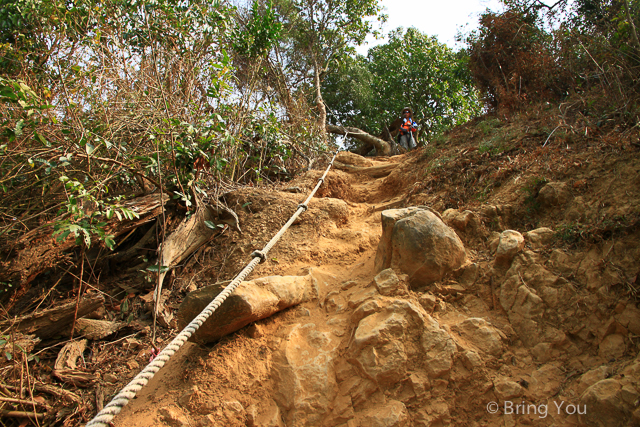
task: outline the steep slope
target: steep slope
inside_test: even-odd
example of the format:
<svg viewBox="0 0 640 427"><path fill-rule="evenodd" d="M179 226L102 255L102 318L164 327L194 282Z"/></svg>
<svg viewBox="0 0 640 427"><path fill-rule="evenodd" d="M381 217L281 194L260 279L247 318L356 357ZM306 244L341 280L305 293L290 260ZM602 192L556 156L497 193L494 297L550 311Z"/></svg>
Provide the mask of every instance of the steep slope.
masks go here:
<svg viewBox="0 0 640 427"><path fill-rule="evenodd" d="M640 334L640 310L636 308L639 244L640 184L637 146L620 139L590 138L545 142L546 135L524 130L525 124L495 123L487 133L474 124L453 131L448 145L430 146L402 156L372 160L342 154L340 161L361 168L390 165L384 173L366 173L371 170L332 171L316 200L251 277L310 274L318 284L317 298L247 327L208 348L190 344L128 405L114 423L119 426L195 425L316 426L559 425L629 425L640 422L638 406L640 369L637 338ZM375 259L381 232L381 210L410 206L426 206L439 213L464 243L468 258L464 266L441 280L418 289L407 286L411 279L397 270L388 292L380 289L385 277L376 278ZM196 288L233 277L254 249L262 246L293 212L303 196L297 193L313 186L320 172L312 171L277 190L246 189L227 195L227 202L237 210L243 232L218 241L197 255L192 274L178 279L176 289ZM509 228L524 237L508 252Z"/></svg>

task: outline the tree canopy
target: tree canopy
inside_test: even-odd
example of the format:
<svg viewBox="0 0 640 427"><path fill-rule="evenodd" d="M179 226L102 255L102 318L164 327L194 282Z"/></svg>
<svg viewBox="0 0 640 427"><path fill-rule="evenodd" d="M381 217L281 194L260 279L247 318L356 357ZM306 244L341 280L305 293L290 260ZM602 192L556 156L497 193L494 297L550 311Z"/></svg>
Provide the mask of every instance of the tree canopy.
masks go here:
<svg viewBox="0 0 640 427"><path fill-rule="evenodd" d="M425 136L465 121L480 111L472 79L467 67L467 56L465 51L456 52L447 46L413 28L407 30L399 29L391 32L388 43L371 48L367 57L343 58L340 71L329 76L324 87L327 103L335 114L335 119L346 125L355 126L374 134L380 134L386 126L396 118L404 107L410 107L414 112L414 118L420 125Z"/></svg>

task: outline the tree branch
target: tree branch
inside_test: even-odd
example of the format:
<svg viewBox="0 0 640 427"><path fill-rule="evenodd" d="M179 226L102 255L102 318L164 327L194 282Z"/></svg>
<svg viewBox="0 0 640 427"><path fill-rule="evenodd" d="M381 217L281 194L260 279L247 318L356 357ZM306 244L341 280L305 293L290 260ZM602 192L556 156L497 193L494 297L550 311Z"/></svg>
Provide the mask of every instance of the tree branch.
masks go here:
<svg viewBox="0 0 640 427"><path fill-rule="evenodd" d="M334 134L350 136L359 140L360 141L375 147L378 155L389 155L391 151L391 147L389 143L357 128L331 125L327 125L327 131Z"/></svg>

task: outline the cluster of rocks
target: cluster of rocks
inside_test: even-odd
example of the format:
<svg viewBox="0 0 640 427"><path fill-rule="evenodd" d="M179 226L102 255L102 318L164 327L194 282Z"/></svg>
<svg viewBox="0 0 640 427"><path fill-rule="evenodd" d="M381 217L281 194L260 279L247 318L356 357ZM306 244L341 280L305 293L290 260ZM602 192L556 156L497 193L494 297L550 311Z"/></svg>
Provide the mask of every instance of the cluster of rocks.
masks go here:
<svg viewBox="0 0 640 427"><path fill-rule="evenodd" d="M487 206L480 213L448 209L442 215L427 208L415 207L382 211L382 234L375 257L376 278L366 286L350 281L342 283L339 290L328 290L317 277L269 277L242 284L227 306L197 338L206 343L292 305L316 299L327 315L326 323L300 321L283 331L271 365L274 393L257 406L227 411L254 426L310 425L342 426L430 426L451 424L453 410L460 410L460 399L451 388L465 382L476 384L467 403L476 408L492 400L500 403L519 398L545 404L560 393L588 409L576 415L579 425L612 426L640 423L640 361L636 359L612 369L606 365L629 356L630 335L640 335L640 311L631 303L619 302L611 314L602 287L595 288L594 261L600 253L579 257L549 248L555 237L553 230L541 228L522 234L512 229L492 234L483 229L482 220L507 209ZM415 293L429 289L448 277L479 294L488 290L509 321L499 328L485 318L463 317L444 326L433 315L441 301L431 293ZM494 257L482 275L463 242L483 237ZM179 317L184 324L220 289L214 287L194 293L184 301ZM540 192L541 202L552 205L563 197L562 187L552 186ZM505 363L518 359L528 362L520 367L530 370L525 379L511 377ZM599 359L603 364L583 373L585 365ZM559 368L575 367L570 377ZM505 424L517 423L507 416Z"/></svg>

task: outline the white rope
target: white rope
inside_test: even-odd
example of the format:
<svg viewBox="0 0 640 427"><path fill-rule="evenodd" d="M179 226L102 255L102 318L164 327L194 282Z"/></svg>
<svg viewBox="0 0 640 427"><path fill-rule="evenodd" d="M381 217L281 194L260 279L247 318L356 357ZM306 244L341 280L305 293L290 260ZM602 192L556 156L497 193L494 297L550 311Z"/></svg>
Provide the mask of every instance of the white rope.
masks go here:
<svg viewBox="0 0 640 427"><path fill-rule="evenodd" d="M203 324L253 270L260 263L266 260L267 254L301 213L307 210L309 202L322 184L331 167L340 149L337 149L327 168L315 187L308 197L298 208L289 220L261 251L255 251L251 254L253 258L248 264L224 290L212 301L185 328L128 384L88 423L85 427L110 427L113 419L136 395L151 379Z"/></svg>

